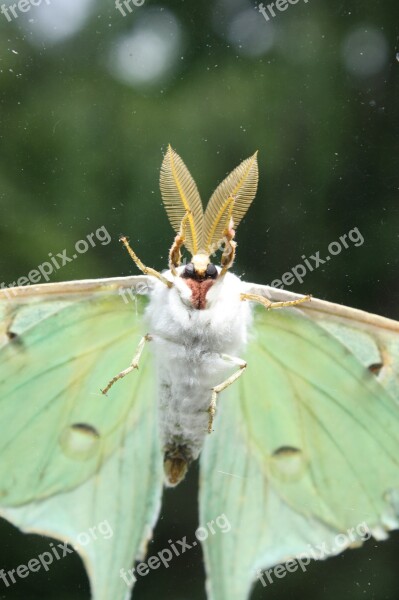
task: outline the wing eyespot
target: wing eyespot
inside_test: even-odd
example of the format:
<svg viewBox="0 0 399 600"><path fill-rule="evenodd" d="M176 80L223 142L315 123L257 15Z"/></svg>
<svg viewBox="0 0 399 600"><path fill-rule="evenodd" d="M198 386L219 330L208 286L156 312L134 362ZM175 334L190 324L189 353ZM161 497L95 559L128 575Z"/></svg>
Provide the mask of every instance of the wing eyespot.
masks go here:
<svg viewBox="0 0 399 600"><path fill-rule="evenodd" d="M76 423L71 426L71 427L74 431L78 431L89 436L100 437L99 431L89 424L83 423Z"/></svg>
<svg viewBox="0 0 399 600"><path fill-rule="evenodd" d="M100 443L101 437L97 429L89 424L83 423L77 423L67 427L61 434L60 439L60 445L65 455L72 459L85 461L91 458L97 453Z"/></svg>
<svg viewBox="0 0 399 600"><path fill-rule="evenodd" d="M274 450L271 456L271 465L273 474L280 479L284 481L288 481L295 480L301 477L305 471L306 463L307 462L302 451L296 447L290 446L281 446Z"/></svg>
<svg viewBox="0 0 399 600"><path fill-rule="evenodd" d="M384 365L381 361L380 363L374 363L368 366L368 368L369 372L370 372L377 377L380 373Z"/></svg>
<svg viewBox="0 0 399 600"><path fill-rule="evenodd" d="M275 458L283 458L290 457L299 453L301 453L301 450L297 448L290 446L281 446L274 451L272 456Z"/></svg>
<svg viewBox="0 0 399 600"><path fill-rule="evenodd" d="M24 344L22 339L20 335L9 329L5 332L8 343L9 343L16 347L22 348Z"/></svg>

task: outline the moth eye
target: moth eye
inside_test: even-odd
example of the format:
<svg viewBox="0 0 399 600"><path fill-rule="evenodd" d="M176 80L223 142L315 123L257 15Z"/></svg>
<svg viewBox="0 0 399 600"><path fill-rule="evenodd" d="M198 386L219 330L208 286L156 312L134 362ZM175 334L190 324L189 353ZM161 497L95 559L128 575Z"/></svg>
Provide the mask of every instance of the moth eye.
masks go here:
<svg viewBox="0 0 399 600"><path fill-rule="evenodd" d="M216 268L214 264L210 263L209 263L206 270L206 277L209 278L215 279L218 273Z"/></svg>
<svg viewBox="0 0 399 600"><path fill-rule="evenodd" d="M193 263L190 263L186 264L185 268L182 274L182 277L190 278L194 277L195 273L195 271Z"/></svg>

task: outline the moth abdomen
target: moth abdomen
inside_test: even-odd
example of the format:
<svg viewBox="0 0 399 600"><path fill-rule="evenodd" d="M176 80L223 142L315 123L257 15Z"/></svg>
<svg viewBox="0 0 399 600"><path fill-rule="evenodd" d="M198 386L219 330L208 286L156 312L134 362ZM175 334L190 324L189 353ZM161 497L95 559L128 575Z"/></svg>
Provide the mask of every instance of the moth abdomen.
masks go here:
<svg viewBox="0 0 399 600"><path fill-rule="evenodd" d="M192 461L193 460L191 451L187 445L172 442L164 447L164 471L166 479L166 485L169 487L173 487L179 484L183 480Z"/></svg>

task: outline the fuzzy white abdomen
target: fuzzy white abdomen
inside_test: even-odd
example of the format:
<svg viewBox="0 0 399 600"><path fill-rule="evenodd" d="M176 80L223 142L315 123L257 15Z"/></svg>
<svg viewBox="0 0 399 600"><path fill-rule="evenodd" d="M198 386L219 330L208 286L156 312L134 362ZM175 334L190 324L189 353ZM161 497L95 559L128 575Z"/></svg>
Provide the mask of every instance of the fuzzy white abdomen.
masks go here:
<svg viewBox="0 0 399 600"><path fill-rule="evenodd" d="M197 458L202 448L207 431L212 388L221 383L238 368L223 357L223 354L240 357L245 345L251 316L248 303L241 301L242 283L238 277L227 273L221 280L217 280L207 293L207 304L205 309L195 309L191 303L191 290L180 277L169 277L175 284L172 289L157 281L151 294L147 315L151 344L156 360L159 395L159 418L162 441L166 461L167 454L181 456L181 460L188 463Z"/></svg>

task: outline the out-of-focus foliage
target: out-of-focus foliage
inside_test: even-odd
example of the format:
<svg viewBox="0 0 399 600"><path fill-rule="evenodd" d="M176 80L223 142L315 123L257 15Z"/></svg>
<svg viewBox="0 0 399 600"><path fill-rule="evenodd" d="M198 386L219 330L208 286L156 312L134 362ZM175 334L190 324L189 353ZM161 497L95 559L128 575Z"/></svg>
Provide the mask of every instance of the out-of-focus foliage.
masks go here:
<svg viewBox="0 0 399 600"><path fill-rule="evenodd" d="M64 249L72 256L75 243L104 225L113 239L108 245L97 245L51 275L51 281L126 274L137 271L117 241L120 233L125 233L144 262L157 268L165 267L173 234L161 204L158 181L162 157L169 142L182 156L198 184L204 203L221 179L243 159L259 149L260 182L258 196L237 233L238 249L236 272L259 283L269 283L317 251L325 257L328 244L357 226L365 243L349 247L288 288L397 318L399 221L397 140L398 120L397 0L301 1L267 21L252 2L241 0L145 2L124 17L111 1L46 0L10 21L0 12L0 285L15 281ZM307 573L293 574L268 589L256 588L256 598L372 598L378 600L396 598L398 537L382 545L369 542L365 548L310 567ZM205 598L200 551L197 547L165 569L153 572L136 585L136 598ZM87 598L87 582L77 558L67 558L46 574L31 574L8 590L0 580L0 598ZM150 554L166 546L168 538L178 539L194 531L196 515L195 470L181 488L166 492L164 516L158 525ZM48 542L31 537L29 543L8 524L1 524L1 567L14 568L45 550Z"/></svg>

